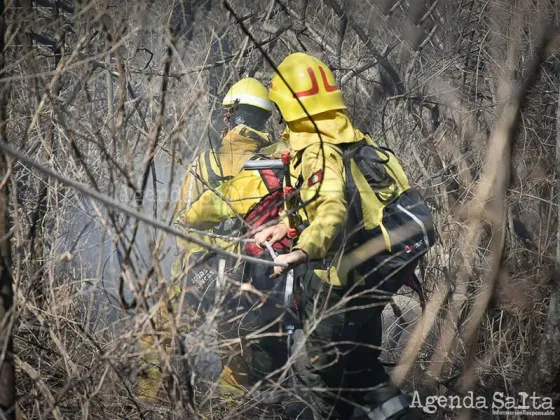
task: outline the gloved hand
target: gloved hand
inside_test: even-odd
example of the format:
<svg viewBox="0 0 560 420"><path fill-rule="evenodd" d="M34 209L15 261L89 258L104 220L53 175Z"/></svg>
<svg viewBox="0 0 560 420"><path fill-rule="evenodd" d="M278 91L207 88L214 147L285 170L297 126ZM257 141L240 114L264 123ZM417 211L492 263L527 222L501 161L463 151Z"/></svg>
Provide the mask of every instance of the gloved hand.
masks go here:
<svg viewBox="0 0 560 420"><path fill-rule="evenodd" d="M265 246L265 242L272 244L282 240L283 238L287 236L288 230L288 226L282 223L275 224L277 225L270 226L255 234L254 238L258 246L262 248Z"/></svg>
<svg viewBox="0 0 560 420"><path fill-rule="evenodd" d="M287 254L278 255L274 260L275 263L282 264L287 264L287 267L277 266L274 267L274 273L269 277L272 279L279 277L291 268L295 266L306 262L308 258L307 254L303 250L297 249Z"/></svg>

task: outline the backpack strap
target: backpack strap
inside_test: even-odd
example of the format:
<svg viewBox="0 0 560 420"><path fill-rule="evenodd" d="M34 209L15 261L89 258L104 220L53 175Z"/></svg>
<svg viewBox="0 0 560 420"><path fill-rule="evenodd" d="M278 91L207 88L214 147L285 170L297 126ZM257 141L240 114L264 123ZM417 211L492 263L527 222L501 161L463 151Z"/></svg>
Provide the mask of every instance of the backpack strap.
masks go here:
<svg viewBox="0 0 560 420"><path fill-rule="evenodd" d="M214 152L209 150L204 153L204 157L206 169L208 183L214 188L220 185L220 183L230 180L234 177L232 176L226 176L220 175L215 172L211 163L210 157L210 153ZM217 159L214 154L215 159L217 163Z"/></svg>
<svg viewBox="0 0 560 420"><path fill-rule="evenodd" d="M284 175L282 170L274 169L260 169L258 171L269 193L274 191L282 187ZM248 160L253 161L257 161L261 159L266 159L268 158L264 155L258 153L251 156Z"/></svg>
<svg viewBox="0 0 560 420"><path fill-rule="evenodd" d="M269 193L282 187L283 177L280 171L276 171L272 169L263 169L259 171L259 172L266 186Z"/></svg>
<svg viewBox="0 0 560 420"><path fill-rule="evenodd" d="M389 188L392 186L396 187L397 185L395 180L386 170L388 163L391 157L390 154L394 155L393 151L386 147L369 144L363 140L357 143L349 146L350 154L349 159L354 161L361 173L365 176L368 183L379 201L386 206L395 200L399 196L398 188L394 189L392 194L388 198L384 199L379 192L379 188ZM377 164L383 167L385 172L385 181L381 182L377 181L375 187L368 178L366 167L368 163L364 157L359 153L355 153L363 147L367 147L375 152L375 156L369 156L367 160L371 163ZM352 177L350 169L347 176Z"/></svg>
<svg viewBox="0 0 560 420"><path fill-rule="evenodd" d="M342 156L345 180L345 196L348 207L348 219L346 225L355 227L363 223L363 213L361 197L351 171L351 164L353 156L357 146L354 143L349 145L344 145L341 147L334 145L329 145L334 149ZM350 270L347 275L347 287L352 287L355 282L355 270ZM358 235L358 240L360 240L359 234L361 233L357 232L352 235Z"/></svg>
<svg viewBox="0 0 560 420"><path fill-rule="evenodd" d="M354 179L351 169L351 164L355 148L347 147L342 150L342 155L345 174L346 187L345 192L349 213L349 218L353 226L358 226L363 220L363 213L361 196Z"/></svg>

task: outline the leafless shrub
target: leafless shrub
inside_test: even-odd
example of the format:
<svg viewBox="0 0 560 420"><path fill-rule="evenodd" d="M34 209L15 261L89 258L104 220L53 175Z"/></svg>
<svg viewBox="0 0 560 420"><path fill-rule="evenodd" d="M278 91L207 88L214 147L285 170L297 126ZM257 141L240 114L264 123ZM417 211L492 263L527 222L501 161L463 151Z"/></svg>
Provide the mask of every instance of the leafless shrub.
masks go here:
<svg viewBox="0 0 560 420"><path fill-rule="evenodd" d="M558 42L553 29L539 39L545 24L558 24L557 10L547 1L472 0L392 1L228 1L258 43L254 44L220 2L188 0L150 2L5 1L5 59L1 77L7 100L6 137L12 146L46 167L148 217L169 223L180 182L192 158L200 151L215 146L221 133L219 103L228 86L241 76L254 75L267 83L273 72L263 53L277 63L288 53L305 49L327 61L337 74L355 124L395 151L414 184L420 188L433 209L440 241L419 267L429 301L425 315L408 331L408 346L381 356L400 363L392 375L406 386L426 394L475 392L485 394L534 390L558 399L558 295L551 292L551 278L557 278L558 184ZM215 387L203 390L190 365L201 348L185 346L178 330L195 321L177 316L170 327L172 353L166 353L164 339L155 340L166 377L166 399L161 405L146 406L135 397L140 356L137 344L141 334L161 335L156 308L168 306L165 289L170 278L169 267L176 250L172 236L143 223L110 205L106 206L26 164L7 157L2 187L10 189L12 272L16 306L13 326L0 324L3 333L11 329L14 339L19 411L27 418L172 418L273 416L252 396L235 403L217 396ZM292 371L287 368L278 387L290 392ZM241 351L240 340L222 339L219 346ZM516 94L528 78L534 79L532 89ZM289 362L294 364L303 351L300 343ZM280 128L275 120L269 126L277 139ZM438 412L442 419L455 413ZM259 333L244 338L244 345Z"/></svg>

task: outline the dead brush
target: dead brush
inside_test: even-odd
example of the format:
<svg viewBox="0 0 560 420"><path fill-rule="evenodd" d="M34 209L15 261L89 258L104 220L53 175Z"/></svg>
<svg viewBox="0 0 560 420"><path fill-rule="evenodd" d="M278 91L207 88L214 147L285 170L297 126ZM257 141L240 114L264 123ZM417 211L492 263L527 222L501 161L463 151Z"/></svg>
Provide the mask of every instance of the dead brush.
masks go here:
<svg viewBox="0 0 560 420"><path fill-rule="evenodd" d="M0 2L5 11L0 86L0 138L38 164L34 167L2 152L0 167L0 215L2 298L9 304L8 281L15 305L0 314L0 370L0 414L15 402L2 380L17 390L17 403L23 419L112 418L269 418L282 415L255 400L255 392L240 400L218 394L216 385L197 376L195 359L211 347L206 341L185 345L182 328L201 324L177 314L165 329L157 318L157 307L169 307L166 291L176 247L170 223L181 179L195 155L218 144L221 127L220 97L234 80L250 74L268 83L272 70L261 54L278 63L290 51L307 50L330 62L343 84L350 115L379 142L394 149L414 184L420 188L433 209L440 241L418 268L429 300L426 315L407 327L406 340L390 357L399 364L390 372L406 388L427 395L532 391L558 399L558 305L559 221L558 178L560 155L557 30L551 27L539 38L547 18L559 22L558 11L545 2L495 0L412 2L371 1L229 2L259 44L253 45L218 2L186 0L175 2L62 2ZM160 402L146 405L137 399L137 382L142 356L137 340L144 334L153 335L164 379ZM439 411L433 418L485 418L488 413ZM241 350L241 339L218 337L216 348ZM298 398L285 382L267 384ZM80 181L84 192L65 185L63 180ZM10 362L9 334L14 338L13 366ZM48 175L48 169L60 175L58 180Z"/></svg>

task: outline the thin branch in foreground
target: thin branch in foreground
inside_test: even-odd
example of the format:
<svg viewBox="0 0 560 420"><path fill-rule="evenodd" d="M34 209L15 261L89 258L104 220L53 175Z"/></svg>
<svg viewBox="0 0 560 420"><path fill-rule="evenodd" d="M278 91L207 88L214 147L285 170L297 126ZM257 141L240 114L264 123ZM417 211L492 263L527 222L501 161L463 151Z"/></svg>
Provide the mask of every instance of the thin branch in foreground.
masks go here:
<svg viewBox="0 0 560 420"><path fill-rule="evenodd" d="M480 293L472 308L467 328L466 345L468 352L464 360L465 364L463 379L465 389L470 390L474 384L474 343L489 302L494 294L503 261L503 253L504 209L506 194L509 187L511 166L511 151L515 138L515 132L519 119L521 108L532 85L536 81L548 48L558 34L557 28L547 28L543 33L537 47L537 51L527 72L527 77L515 93L510 103L506 105L500 119L490 140L486 163L474 196L468 205L472 212L472 217L465 229L464 249L476 249L481 225L487 220L491 223L493 232L491 262L490 269ZM412 359L403 358L391 377L397 384L403 381L411 366ZM464 283L468 278L468 272L474 264L474 254L470 252L462 262L463 268L458 278ZM442 360L448 352L452 340L448 340L445 344L438 346L438 351L432 360ZM456 320L451 317L446 320L445 330L455 329ZM415 346L418 338L412 338L410 346ZM404 354L411 358L411 352L407 350Z"/></svg>
<svg viewBox="0 0 560 420"><path fill-rule="evenodd" d="M7 178L11 172L9 163L6 155L1 155L0 160L0 183L2 187L0 191L0 417L10 420L16 419L16 409L15 368L12 330L15 317L14 312L15 308L14 303L12 271L11 244L10 238L11 224L9 210L9 195ZM7 122L6 116L7 98L7 82L0 83L0 143L7 144L6 126ZM5 67L5 48L4 43L5 19L4 1L0 0L0 73Z"/></svg>
<svg viewBox="0 0 560 420"><path fill-rule="evenodd" d="M30 166L56 180L73 188L82 194L91 198L107 206L118 210L129 216L137 219L153 227L186 241L203 247L220 255L228 257L237 258L249 262L271 266L286 266L272 262L253 257L241 255L231 252L226 251L221 248L211 245L200 239L185 234L160 221L154 219L130 208L130 207L118 202L112 198L92 189L86 185L76 181L69 179L55 171L46 167L23 153L15 149L6 143L0 141L0 150L23 163Z"/></svg>

